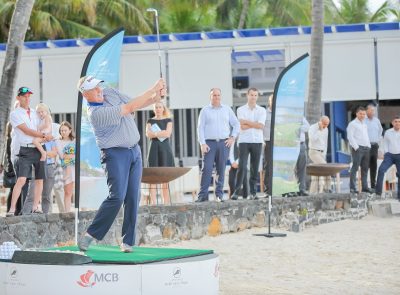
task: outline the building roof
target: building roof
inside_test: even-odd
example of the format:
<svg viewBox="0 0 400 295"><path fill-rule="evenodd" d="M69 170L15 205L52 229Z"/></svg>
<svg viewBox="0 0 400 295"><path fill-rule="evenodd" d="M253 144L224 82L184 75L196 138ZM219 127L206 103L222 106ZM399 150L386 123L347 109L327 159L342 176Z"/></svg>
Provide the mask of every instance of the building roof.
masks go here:
<svg viewBox="0 0 400 295"><path fill-rule="evenodd" d="M296 27L261 28L255 29L229 30L220 31L182 33L160 34L160 42L175 42L216 39L229 39L252 38L256 37L265 38L276 36L305 35L311 34L311 27L307 26L300 26ZM379 31L383 31L400 30L400 22L390 22L388 23L347 24L343 25L329 25L324 27L324 34L336 34L354 32ZM29 41L24 43L25 49L34 49L57 48L92 46L96 44L101 38L87 38L85 39L68 39L41 41ZM123 40L123 44L142 43L152 43L157 42L157 35L141 35L137 36L125 36ZM0 44L0 51L6 51L6 44Z"/></svg>

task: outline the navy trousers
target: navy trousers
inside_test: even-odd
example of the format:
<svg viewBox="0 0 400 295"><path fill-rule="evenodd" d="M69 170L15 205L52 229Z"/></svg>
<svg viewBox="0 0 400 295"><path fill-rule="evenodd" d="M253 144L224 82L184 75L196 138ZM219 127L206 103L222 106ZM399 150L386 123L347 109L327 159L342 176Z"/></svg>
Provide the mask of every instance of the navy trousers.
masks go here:
<svg viewBox="0 0 400 295"><path fill-rule="evenodd" d="M140 199L140 189L142 170L142 160L140 148L137 144L134 148L115 148L103 149L101 153L101 162L105 168L106 177L109 190L109 195L102 203L92 223L87 230L89 234L98 240L102 240L110 228L116 217L122 205L124 205L124 216L122 230L123 243L130 245L134 245L135 241L135 233L137 216Z"/></svg>
<svg viewBox="0 0 400 295"><path fill-rule="evenodd" d="M400 154L385 153L383 162L381 164L379 168L378 173L377 183L376 190L377 194L381 194L382 193L383 181L384 175L386 172L393 164L396 165L397 172L396 175L398 179L397 197L400 199Z"/></svg>
<svg viewBox="0 0 400 295"><path fill-rule="evenodd" d="M207 153L203 155L203 163L201 172L201 176L200 191L198 195L198 199L204 199L208 200L208 190L211 182L211 178L214 164L215 162L216 172L216 191L215 193L218 198L223 198L223 189L225 173L226 163L229 153L229 148L225 144L225 140L216 141L214 140L206 140L206 144L208 145L210 149Z"/></svg>

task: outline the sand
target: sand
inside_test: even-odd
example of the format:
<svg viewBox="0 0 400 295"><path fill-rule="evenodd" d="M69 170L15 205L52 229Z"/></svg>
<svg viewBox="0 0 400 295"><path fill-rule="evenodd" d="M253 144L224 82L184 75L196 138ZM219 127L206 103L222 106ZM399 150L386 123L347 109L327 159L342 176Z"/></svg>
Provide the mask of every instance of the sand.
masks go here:
<svg viewBox="0 0 400 295"><path fill-rule="evenodd" d="M168 246L178 248L213 249L220 257L220 295L289 294L400 294L400 218L396 217L386 219L369 216L361 220L348 220L316 226L299 233L287 232L287 238L269 238L252 236L256 233L265 233L267 228L256 228L236 233L226 234L216 237L207 237L197 240L184 241ZM274 228L274 232L283 232Z"/></svg>

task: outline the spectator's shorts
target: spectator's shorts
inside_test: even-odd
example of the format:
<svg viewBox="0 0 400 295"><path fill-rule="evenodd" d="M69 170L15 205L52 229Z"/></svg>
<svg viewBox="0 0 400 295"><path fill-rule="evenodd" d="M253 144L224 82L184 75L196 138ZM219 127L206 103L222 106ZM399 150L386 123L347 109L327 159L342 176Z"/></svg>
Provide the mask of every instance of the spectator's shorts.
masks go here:
<svg viewBox="0 0 400 295"><path fill-rule="evenodd" d="M45 167L46 161L40 161L41 154L39 150L35 148L31 147L25 147L21 146L18 156L17 165L17 177L25 177L30 178L32 175L32 164L35 170L35 179L46 179Z"/></svg>

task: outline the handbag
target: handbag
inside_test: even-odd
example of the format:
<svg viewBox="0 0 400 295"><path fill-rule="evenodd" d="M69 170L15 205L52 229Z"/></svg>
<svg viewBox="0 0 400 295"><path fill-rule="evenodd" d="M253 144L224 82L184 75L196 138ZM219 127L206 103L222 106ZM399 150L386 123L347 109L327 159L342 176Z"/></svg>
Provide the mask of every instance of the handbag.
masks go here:
<svg viewBox="0 0 400 295"><path fill-rule="evenodd" d="M3 180L3 186L6 188L11 188L15 185L16 181L16 176L13 170L9 171L4 171Z"/></svg>

